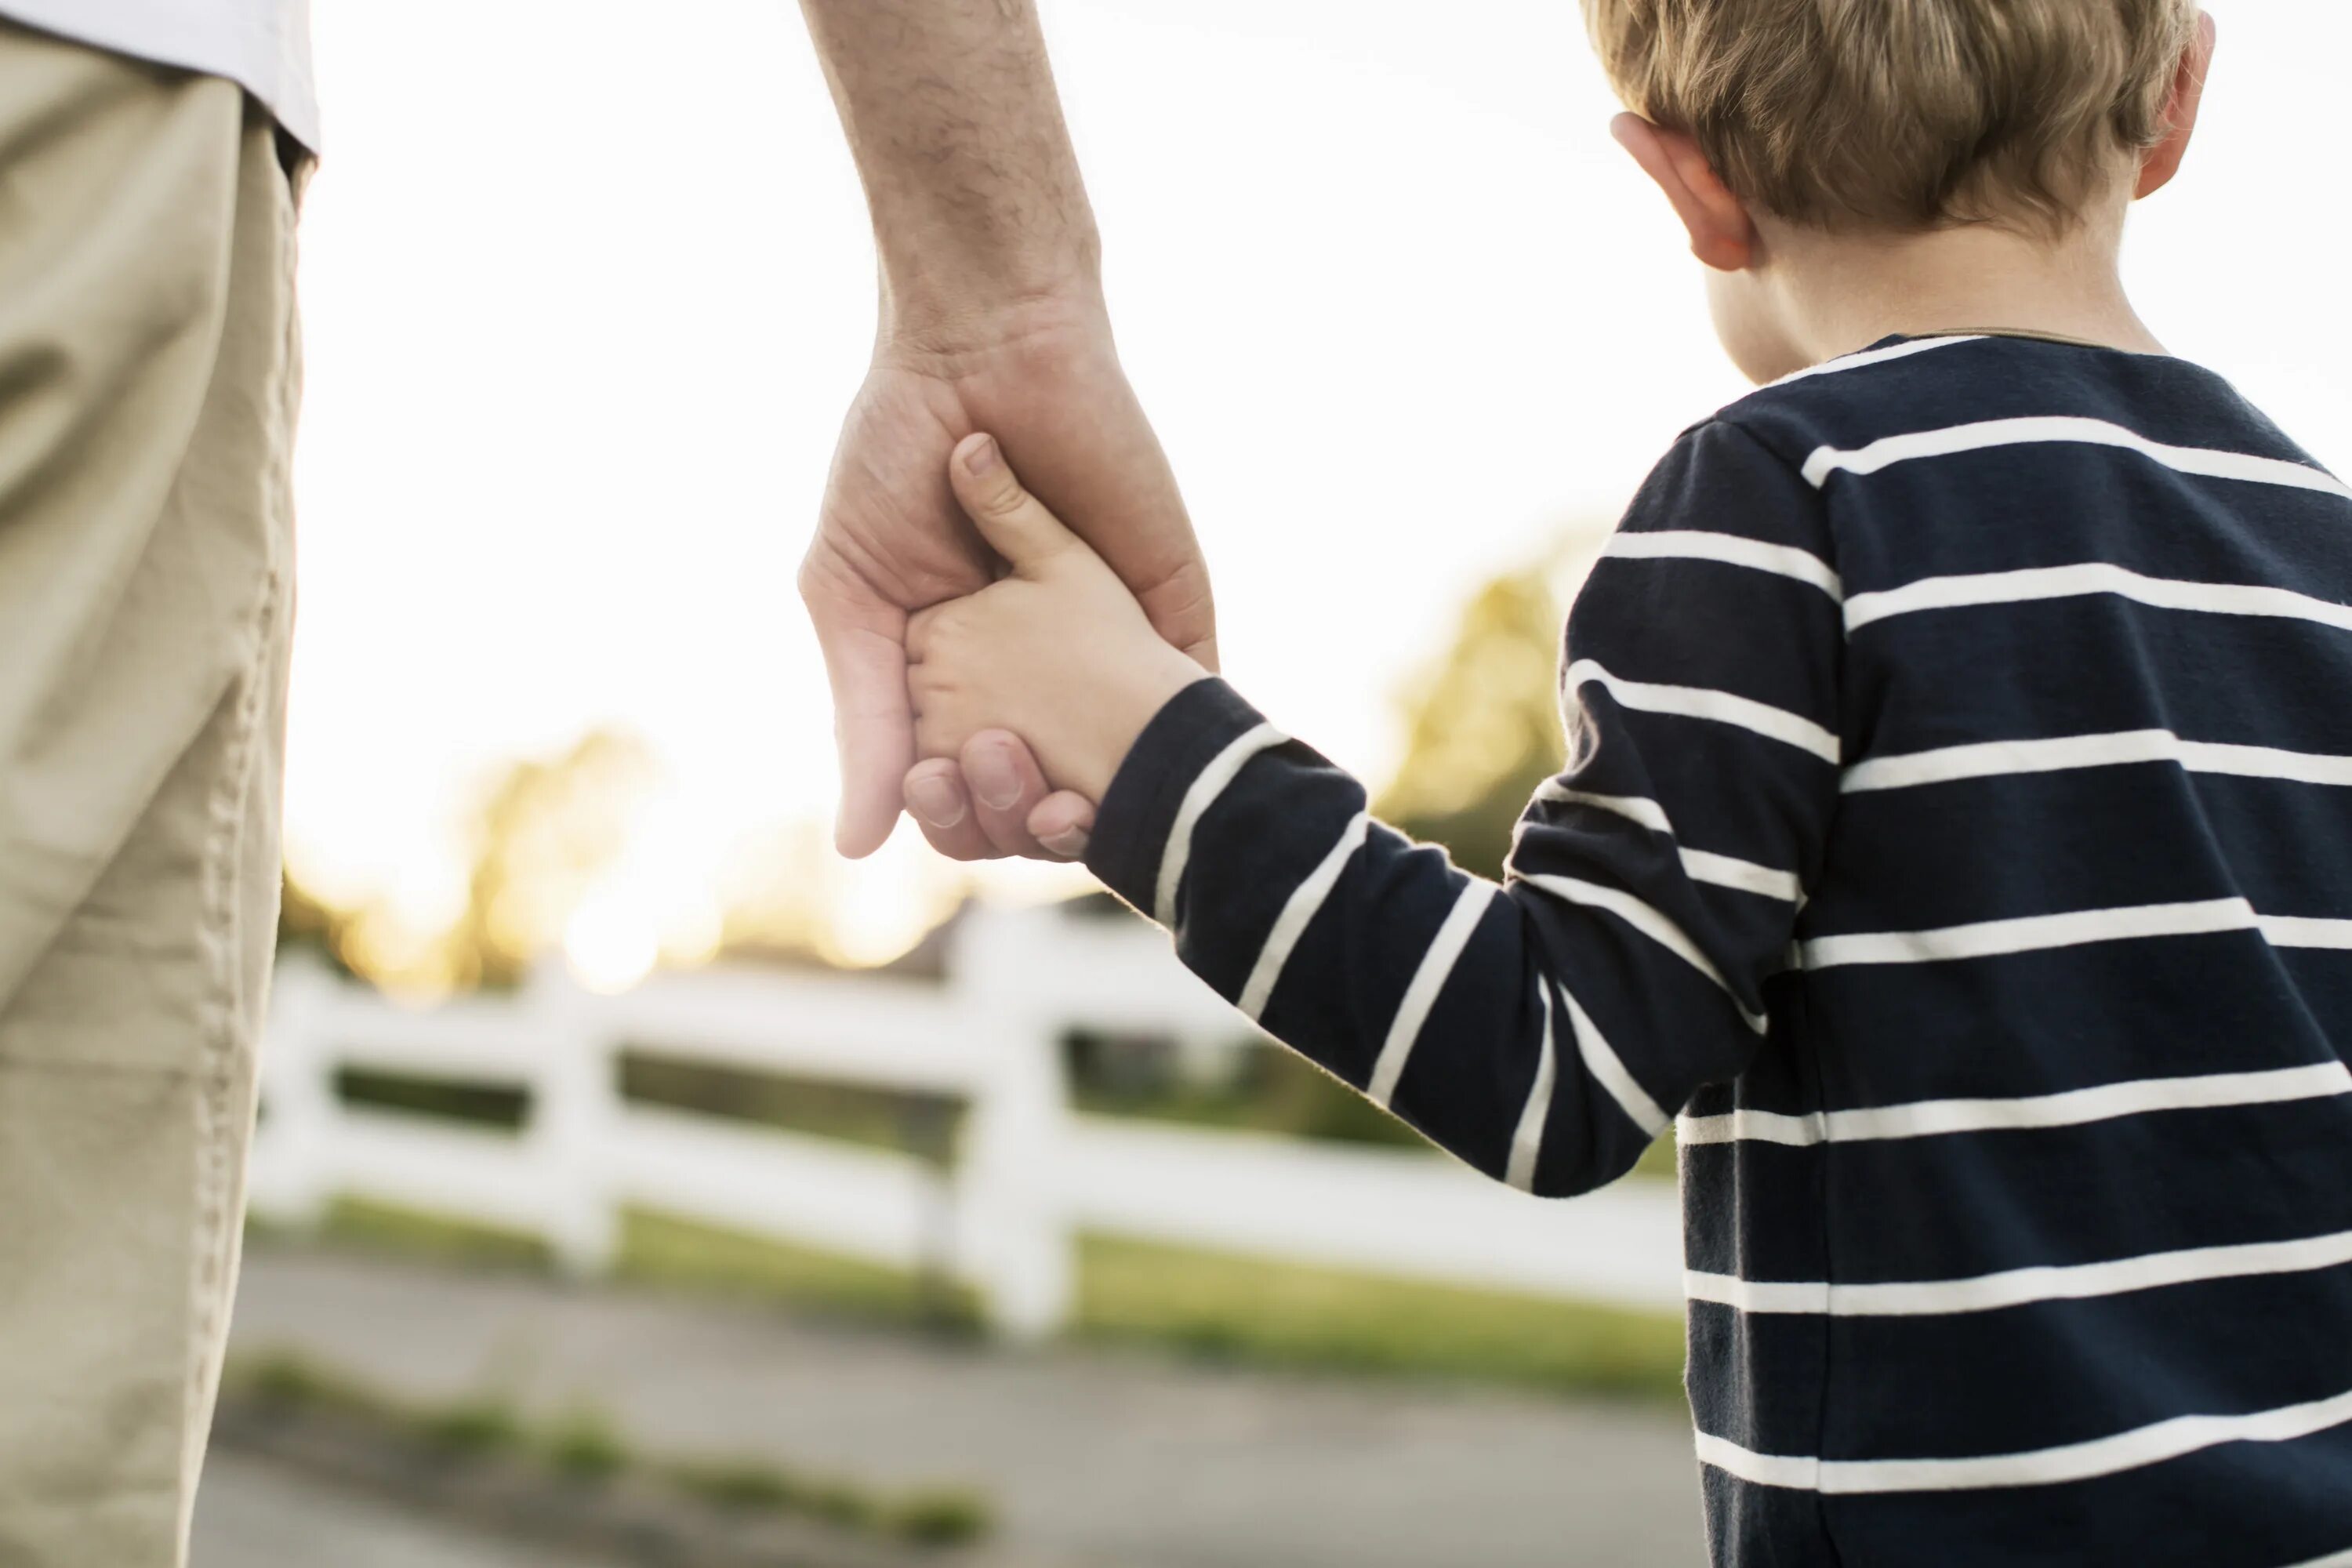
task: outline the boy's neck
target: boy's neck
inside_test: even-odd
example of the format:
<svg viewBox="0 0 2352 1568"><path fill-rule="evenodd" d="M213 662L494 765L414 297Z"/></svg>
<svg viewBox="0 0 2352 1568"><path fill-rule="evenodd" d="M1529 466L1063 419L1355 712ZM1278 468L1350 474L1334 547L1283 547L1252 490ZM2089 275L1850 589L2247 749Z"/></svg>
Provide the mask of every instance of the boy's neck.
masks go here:
<svg viewBox="0 0 2352 1568"><path fill-rule="evenodd" d="M2136 314L2124 291L2118 267L2123 213L2119 203L2115 212L2087 218L2060 239L2039 237L1984 224L1916 234L1844 235L1782 228L1769 236L1766 276L1780 300L1793 349L1810 363L1848 353L1891 335L1924 335L1961 331L2020 332L2075 340L2132 352L2163 353L2163 347Z"/></svg>

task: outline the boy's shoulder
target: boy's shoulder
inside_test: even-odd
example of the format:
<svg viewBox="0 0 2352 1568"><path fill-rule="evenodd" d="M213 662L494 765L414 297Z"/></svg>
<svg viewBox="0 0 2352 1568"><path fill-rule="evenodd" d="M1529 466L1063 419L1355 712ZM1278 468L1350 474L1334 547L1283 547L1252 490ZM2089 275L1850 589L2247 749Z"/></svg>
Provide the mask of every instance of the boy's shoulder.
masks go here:
<svg viewBox="0 0 2352 1568"><path fill-rule="evenodd" d="M1820 490L1819 453L1859 448L1887 435L1979 418L1986 382L2014 371L1972 351L1984 338L1957 335L1931 338L1889 339L1759 387L1686 427L1651 474L1644 499L1659 504L1635 506L1634 527L1652 512L1687 512L1699 506L1734 515L1771 508L1813 510L1812 493Z"/></svg>
<svg viewBox="0 0 2352 1568"><path fill-rule="evenodd" d="M2102 559L2178 577L2178 562L2158 556L2144 525L2149 508L2181 508L2201 538L2235 538L2229 550L2273 550L2280 538L2334 538L2289 524L2352 499L2347 488L2216 373L2176 357L2006 333L1885 341L1750 393L1686 430L1625 511L1620 533L1720 533L1807 551L1831 564L1864 563L1891 581Z"/></svg>
<svg viewBox="0 0 2352 1568"><path fill-rule="evenodd" d="M1762 386L1725 406L1694 430L1719 424L1736 428L1818 484L1828 454L1856 454L1890 438L1932 439L1935 434L2028 420L2091 421L2155 444L2212 447L2309 460L2220 375L2189 361L2052 338L1988 332L1891 338Z"/></svg>
<svg viewBox="0 0 2352 1568"><path fill-rule="evenodd" d="M2068 515L2068 530L2105 527L2118 506L2117 462L2198 473L2257 469L2317 489L2333 486L2323 468L2214 372L2183 360L2053 339L1987 333L1891 339L1755 390L1688 428L1654 469L1621 524L1621 533L1685 532L1698 526L1837 559L1848 545L1873 540L1908 557L1924 542L1923 522L1968 513L2039 527L2053 508ZM1990 538L2011 531L1987 526L1970 531Z"/></svg>

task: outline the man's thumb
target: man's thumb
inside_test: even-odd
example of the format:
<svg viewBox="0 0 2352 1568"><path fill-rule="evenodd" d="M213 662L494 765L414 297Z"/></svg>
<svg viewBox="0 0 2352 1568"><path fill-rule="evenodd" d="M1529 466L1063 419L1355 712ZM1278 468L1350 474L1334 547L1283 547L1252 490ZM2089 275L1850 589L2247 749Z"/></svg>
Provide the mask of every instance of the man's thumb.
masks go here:
<svg viewBox="0 0 2352 1568"><path fill-rule="evenodd" d="M1048 509L1020 484L992 436L976 433L961 441L950 458L950 479L958 499L988 543L1015 569L1041 563L1074 541L1074 536Z"/></svg>

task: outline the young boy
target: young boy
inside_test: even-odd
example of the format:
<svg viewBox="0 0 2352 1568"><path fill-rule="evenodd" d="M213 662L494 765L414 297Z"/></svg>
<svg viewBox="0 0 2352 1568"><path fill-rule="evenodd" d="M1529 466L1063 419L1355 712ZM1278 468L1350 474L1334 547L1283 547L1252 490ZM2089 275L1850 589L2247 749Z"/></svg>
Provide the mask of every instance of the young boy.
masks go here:
<svg viewBox="0 0 2352 1568"><path fill-rule="evenodd" d="M1730 1564L2352 1563L2352 495L2210 372L2166 356L2125 302L2116 259L2126 205L2168 181L2189 141L2213 34L2188 0L1586 0L1603 58L1631 109L1616 132L1687 226L1727 350L1763 388L1686 431L1643 488L1570 616L1564 676L1574 763L1530 805L1502 888L1366 819L1364 791L1158 639L1119 582L1019 485L986 436L960 447L950 479L1011 575L918 618L911 688L929 752L996 725L1025 737L1054 782L1100 800L1088 863L1109 886L1175 932L1181 956L1253 1019L1483 1171L1538 1194L1580 1194L1620 1175L1678 1112L1687 1233L1691 1395L1715 1561Z"/></svg>

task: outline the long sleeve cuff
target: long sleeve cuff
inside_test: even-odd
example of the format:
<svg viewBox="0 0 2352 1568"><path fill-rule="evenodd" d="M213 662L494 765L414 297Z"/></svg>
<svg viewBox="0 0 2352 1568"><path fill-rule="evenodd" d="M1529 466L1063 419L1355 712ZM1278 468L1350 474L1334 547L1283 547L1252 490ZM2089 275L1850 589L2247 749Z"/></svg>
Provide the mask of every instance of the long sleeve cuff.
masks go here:
<svg viewBox="0 0 2352 1568"><path fill-rule="evenodd" d="M1147 915L1167 921L1160 881L1170 841L1184 812L1186 799L1204 773L1241 741L1266 728L1264 718L1225 681L1211 676L1186 687L1161 708L1138 738L1100 803L1085 863L1112 891Z"/></svg>

